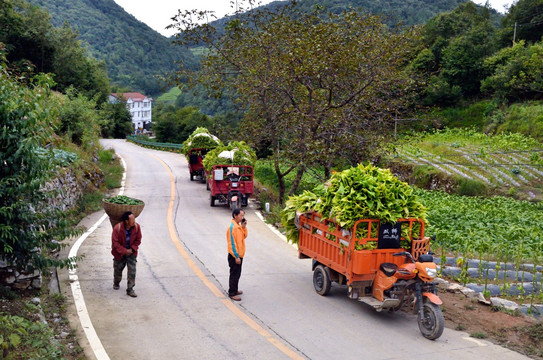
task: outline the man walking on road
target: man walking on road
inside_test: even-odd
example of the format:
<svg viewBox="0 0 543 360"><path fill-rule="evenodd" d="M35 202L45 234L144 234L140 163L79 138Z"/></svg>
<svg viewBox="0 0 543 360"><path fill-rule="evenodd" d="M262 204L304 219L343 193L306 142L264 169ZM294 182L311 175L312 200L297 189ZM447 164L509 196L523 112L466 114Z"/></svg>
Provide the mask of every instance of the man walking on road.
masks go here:
<svg viewBox="0 0 543 360"><path fill-rule="evenodd" d="M247 237L248 231L246 227L247 222L244 216L244 211L236 207L232 214L233 219L226 233L228 248L228 263L230 268L229 285L228 295L233 300L238 301L242 300L240 296L243 292L237 288L241 274L242 264L245 251L245 238Z"/></svg>
<svg viewBox="0 0 543 360"><path fill-rule="evenodd" d="M122 277L122 273L125 267L127 267L127 295L134 297L138 297L133 289L135 285L136 270L136 266L138 250L142 237L140 225L135 222L135 217L133 213L129 211L124 213L121 217L122 221L114 227L112 234L112 248L111 252L114 257L113 262L114 272L113 289L118 290Z"/></svg>

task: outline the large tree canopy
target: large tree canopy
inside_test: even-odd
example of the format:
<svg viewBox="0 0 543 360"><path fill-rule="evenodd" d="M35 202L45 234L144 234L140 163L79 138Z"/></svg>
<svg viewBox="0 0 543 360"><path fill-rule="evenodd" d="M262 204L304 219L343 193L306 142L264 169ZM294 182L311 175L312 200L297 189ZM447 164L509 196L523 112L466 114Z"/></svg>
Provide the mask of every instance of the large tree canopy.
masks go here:
<svg viewBox="0 0 543 360"><path fill-rule="evenodd" d="M491 11L487 8L481 8L470 1L447 13L442 13L432 19L424 26L423 37L426 48L417 57L413 64L416 69L425 73L429 76L429 80L424 101L429 105L437 104L444 105L454 104L461 96L473 96L479 92L480 82L488 75L483 65L484 59L495 52L494 29L491 20Z"/></svg>
<svg viewBox="0 0 543 360"><path fill-rule="evenodd" d="M174 19L179 33L178 39L181 44L201 43L210 49L203 58L201 70L196 74L180 69L179 80L188 74L193 83L204 83L211 92L219 93L225 89L233 91L241 108L246 109L242 125L246 140L257 146L260 142L271 143L282 199L285 192L283 178L288 172L296 170L298 180L309 166L323 166L328 172L333 166L346 162L357 162L366 159L376 144L385 140L395 117L409 110L409 96L414 84L402 69L411 56L417 33L412 29L392 29L382 24L379 17L348 11L338 15L321 13L317 10L311 14L298 12L293 3L273 11L254 11L247 14L238 14L229 21L223 34L219 34L209 24L199 25L194 16L205 16L205 13L187 12L178 14ZM280 163L290 164L286 170L280 167ZM299 183L294 181L291 194Z"/></svg>
<svg viewBox="0 0 543 360"><path fill-rule="evenodd" d="M525 41L523 40L510 47L502 49L494 55L485 60L485 66L492 75L488 77L482 82L481 91L493 93L500 99L506 99L512 101L535 99L541 99L543 96L543 43L537 43L526 46Z"/></svg>
<svg viewBox="0 0 543 360"><path fill-rule="evenodd" d="M501 46L511 46L513 40L517 41L524 40L529 43L533 43L542 40L543 34L543 0L518 0L512 4L506 16L502 19L499 37Z"/></svg>

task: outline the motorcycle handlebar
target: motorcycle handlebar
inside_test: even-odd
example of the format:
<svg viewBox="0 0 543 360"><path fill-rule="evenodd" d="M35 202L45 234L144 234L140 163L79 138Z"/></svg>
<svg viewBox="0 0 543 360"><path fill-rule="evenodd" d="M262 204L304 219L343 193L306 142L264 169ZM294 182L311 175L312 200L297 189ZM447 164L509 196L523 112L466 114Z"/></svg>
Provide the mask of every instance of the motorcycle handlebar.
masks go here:
<svg viewBox="0 0 543 360"><path fill-rule="evenodd" d="M411 260L411 261L415 262L414 258L412 257L411 253L407 252L403 251L405 252L393 253L392 256L405 256Z"/></svg>

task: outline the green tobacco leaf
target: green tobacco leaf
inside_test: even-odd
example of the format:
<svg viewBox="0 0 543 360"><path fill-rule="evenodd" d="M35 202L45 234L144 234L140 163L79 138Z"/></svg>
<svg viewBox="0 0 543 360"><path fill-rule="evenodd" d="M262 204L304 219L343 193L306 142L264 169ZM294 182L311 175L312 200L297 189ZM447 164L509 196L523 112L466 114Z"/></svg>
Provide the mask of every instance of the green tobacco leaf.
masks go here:
<svg viewBox="0 0 543 360"><path fill-rule="evenodd" d="M9 340L12 346L16 347L21 343L21 339L19 335L15 334L10 334L9 336Z"/></svg>

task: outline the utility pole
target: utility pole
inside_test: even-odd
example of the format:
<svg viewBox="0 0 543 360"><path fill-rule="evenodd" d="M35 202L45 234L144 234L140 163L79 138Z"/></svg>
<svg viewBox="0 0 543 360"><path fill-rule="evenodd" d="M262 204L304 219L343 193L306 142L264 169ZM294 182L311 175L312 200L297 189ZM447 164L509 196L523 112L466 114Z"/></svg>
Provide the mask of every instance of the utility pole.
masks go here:
<svg viewBox="0 0 543 360"><path fill-rule="evenodd" d="M513 40L513 44L515 44L516 34L517 26L517 22L515 22L514 29Z"/></svg>

